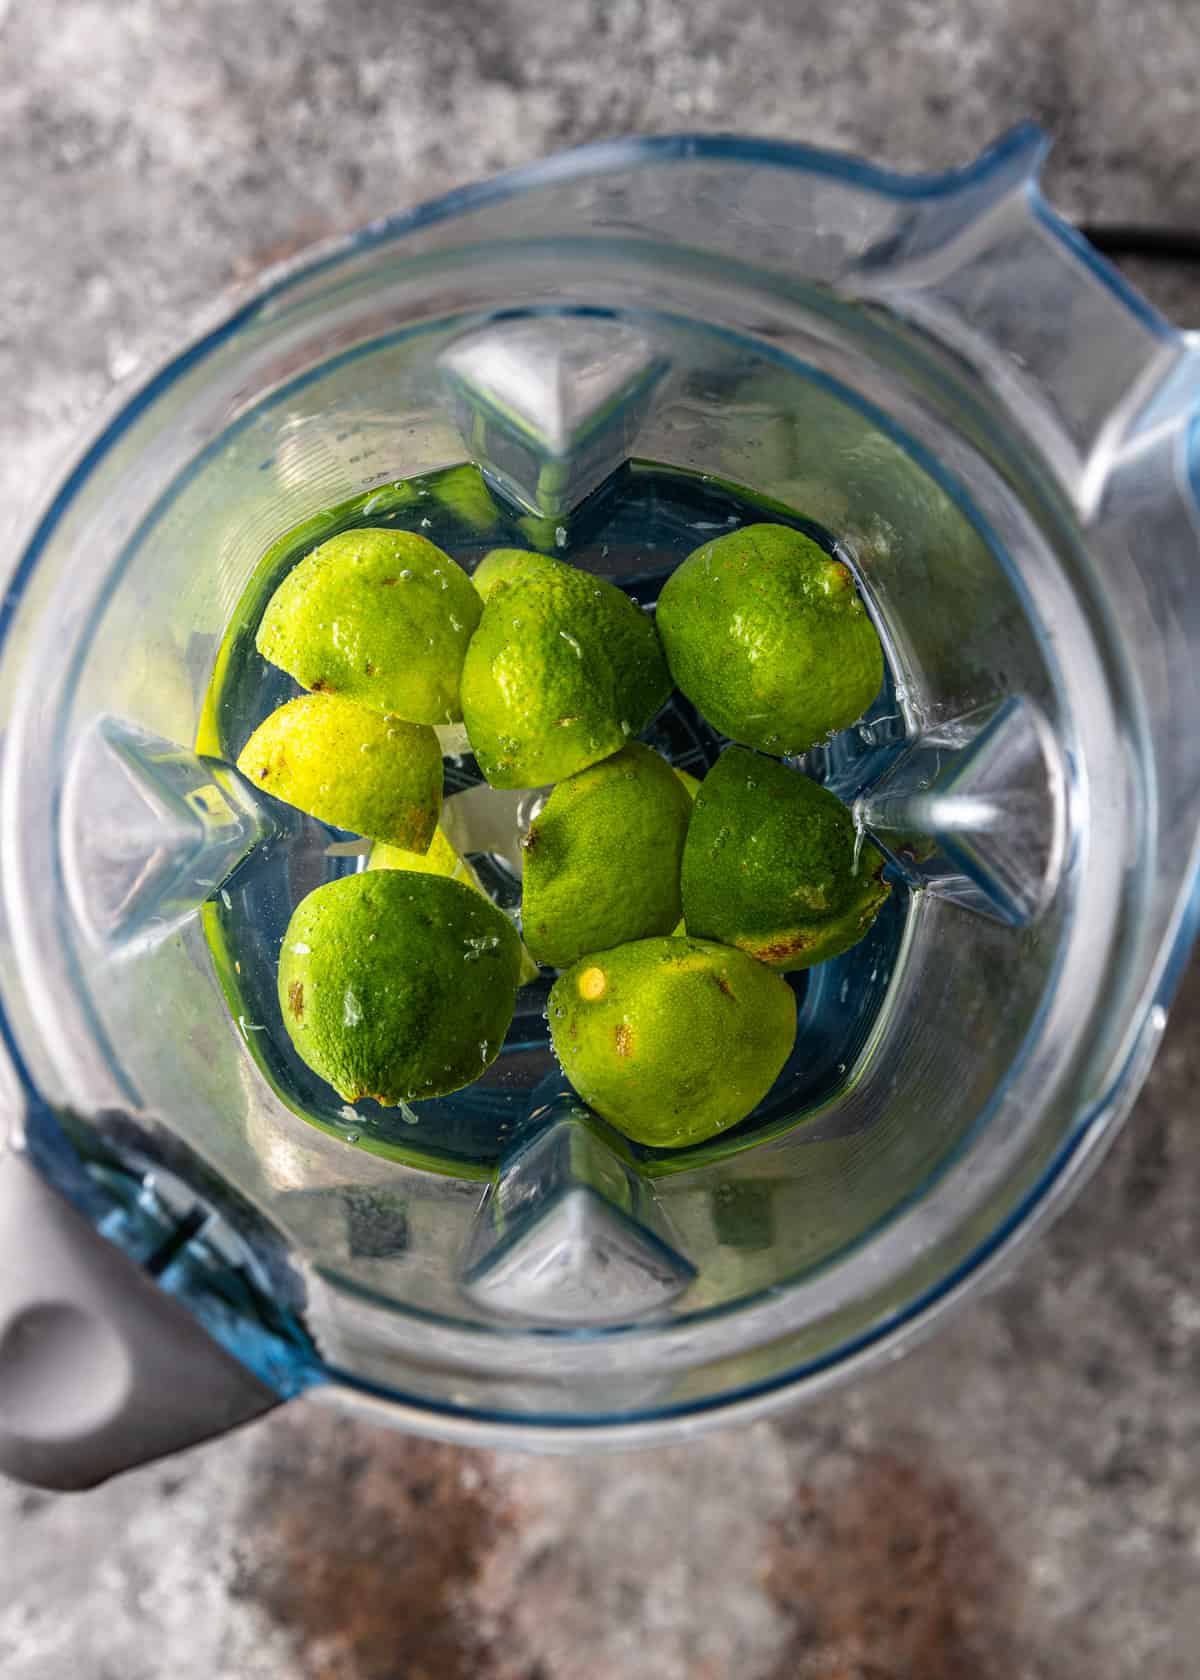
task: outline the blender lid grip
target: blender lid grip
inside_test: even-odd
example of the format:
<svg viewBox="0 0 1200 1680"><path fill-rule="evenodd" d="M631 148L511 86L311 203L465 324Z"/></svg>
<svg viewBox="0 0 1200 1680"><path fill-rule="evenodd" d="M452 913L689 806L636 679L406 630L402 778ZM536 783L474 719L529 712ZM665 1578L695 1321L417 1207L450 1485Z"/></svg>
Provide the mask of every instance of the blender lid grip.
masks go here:
<svg viewBox="0 0 1200 1680"><path fill-rule="evenodd" d="M37 1487L61 1491L88 1489L121 1471L210 1438L258 1417L281 1399L213 1340L185 1309L159 1288L44 1180L21 1149L0 1147L0 1473Z"/></svg>

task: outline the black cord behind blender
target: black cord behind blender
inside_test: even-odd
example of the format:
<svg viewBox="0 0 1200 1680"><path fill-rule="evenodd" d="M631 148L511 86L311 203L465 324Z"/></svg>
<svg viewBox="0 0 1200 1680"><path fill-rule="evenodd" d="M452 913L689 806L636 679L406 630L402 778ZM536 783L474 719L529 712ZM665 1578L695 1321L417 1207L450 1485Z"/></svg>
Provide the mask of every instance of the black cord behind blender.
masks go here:
<svg viewBox="0 0 1200 1680"><path fill-rule="evenodd" d="M1078 225L1078 232L1101 253L1111 258L1132 257L1167 261L1200 262L1200 231L1158 225L1085 223Z"/></svg>

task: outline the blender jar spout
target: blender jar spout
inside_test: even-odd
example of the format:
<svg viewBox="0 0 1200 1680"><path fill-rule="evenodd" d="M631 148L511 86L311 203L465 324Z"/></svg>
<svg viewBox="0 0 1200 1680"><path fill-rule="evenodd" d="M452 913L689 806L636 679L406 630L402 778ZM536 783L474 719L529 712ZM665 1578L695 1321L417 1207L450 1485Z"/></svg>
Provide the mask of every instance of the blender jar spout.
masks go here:
<svg viewBox="0 0 1200 1680"><path fill-rule="evenodd" d="M884 305L893 316L963 358L1036 442L1084 520L1094 518L1111 476L1127 452L1146 447L1146 431L1183 424L1200 400L1200 357L1194 344L1163 320L1043 197L1037 179L1049 142L1036 126L1023 124L985 153L971 169L944 177L900 215L886 237L864 250L838 288L855 299Z"/></svg>

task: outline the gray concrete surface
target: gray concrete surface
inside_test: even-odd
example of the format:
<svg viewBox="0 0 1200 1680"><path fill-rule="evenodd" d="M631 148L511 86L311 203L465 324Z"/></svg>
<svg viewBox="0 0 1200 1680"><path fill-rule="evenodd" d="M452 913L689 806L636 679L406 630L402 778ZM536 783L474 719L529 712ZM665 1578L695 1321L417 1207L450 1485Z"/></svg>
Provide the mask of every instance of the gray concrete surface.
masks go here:
<svg viewBox="0 0 1200 1680"><path fill-rule="evenodd" d="M74 1500L0 1486L0 1676L28 1680L981 1680L1192 1680L1200 1660L1200 1149L1195 1132L1200 973L1191 972L1144 1100L1084 1198L1005 1284L901 1364L804 1412L674 1450L570 1462L448 1450L306 1408ZM621 131L733 127L859 149L901 166L961 162L1018 116L1036 116L1057 140L1046 185L1071 214L1196 223L1200 26L1193 0L958 0L763 1L699 0L504 0L487 8L462 0L0 0L0 501L55 467L81 420L131 367L171 345L215 292L298 244L559 146ZM1144 267L1136 277L1178 318L1200 323L1200 276Z"/></svg>

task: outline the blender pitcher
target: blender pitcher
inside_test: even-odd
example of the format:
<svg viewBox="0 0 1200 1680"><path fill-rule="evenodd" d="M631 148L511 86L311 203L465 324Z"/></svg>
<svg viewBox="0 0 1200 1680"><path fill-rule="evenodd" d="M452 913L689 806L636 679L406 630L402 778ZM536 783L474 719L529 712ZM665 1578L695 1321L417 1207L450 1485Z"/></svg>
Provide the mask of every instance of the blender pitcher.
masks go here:
<svg viewBox="0 0 1200 1680"><path fill-rule="evenodd" d="M1074 1191L1144 1080L1194 927L1200 810L1197 355L1039 197L1040 134L1022 127L961 172L909 178L805 147L730 138L660 138L590 146L382 222L283 269L123 403L61 483L16 562L2 607L4 1156L0 1157L0 1468L47 1486L80 1487L302 1395L351 1398L408 1427L460 1440L548 1445L675 1436L819 1389L908 1343ZM230 766L254 719L205 698L249 634L261 557L298 528L318 542L339 504L485 539L493 521L531 546L576 553L651 606L672 561L672 532L720 527L729 485L766 512L833 532L854 570L885 646L891 676L868 715L802 763L852 805L867 843L884 850L893 896L865 942L807 976L795 1052L766 1100L732 1132L680 1152L647 1150L619 1139L569 1091L548 1045L544 982L524 989L502 1056L470 1090L404 1111L343 1106L289 1054L267 983L289 908L318 883L361 864L352 841L257 794ZM515 901L524 796L493 796L464 757L448 759L447 810L500 902ZM678 765L703 772L721 743L678 697L646 736Z"/></svg>

